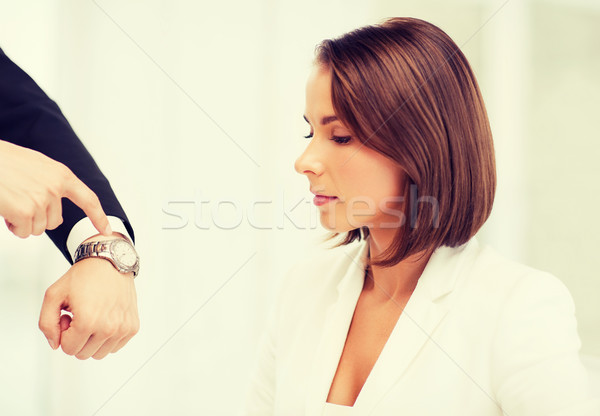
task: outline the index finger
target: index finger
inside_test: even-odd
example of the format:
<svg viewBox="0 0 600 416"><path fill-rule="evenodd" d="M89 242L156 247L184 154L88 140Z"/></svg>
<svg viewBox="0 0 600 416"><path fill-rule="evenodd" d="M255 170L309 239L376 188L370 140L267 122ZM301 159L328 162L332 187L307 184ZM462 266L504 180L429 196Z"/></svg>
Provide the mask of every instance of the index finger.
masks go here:
<svg viewBox="0 0 600 416"><path fill-rule="evenodd" d="M94 226L100 233L109 236L113 234L107 217L102 208L99 200L95 193L73 174L72 178L65 187L64 196L81 208L91 221Z"/></svg>

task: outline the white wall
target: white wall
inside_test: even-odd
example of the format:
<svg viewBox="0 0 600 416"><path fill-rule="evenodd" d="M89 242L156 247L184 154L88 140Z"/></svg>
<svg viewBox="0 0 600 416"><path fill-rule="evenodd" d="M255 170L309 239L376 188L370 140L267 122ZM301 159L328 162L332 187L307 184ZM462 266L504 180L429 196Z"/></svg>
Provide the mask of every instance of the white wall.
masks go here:
<svg viewBox="0 0 600 416"><path fill-rule="evenodd" d="M304 146L304 85L315 45L324 38L395 15L417 16L443 27L463 49L476 71L488 108L496 142L500 180L495 211L481 238L510 256L556 274L569 286L576 301L584 352L600 356L600 310L594 300L600 286L597 279L600 226L593 220L598 202L600 171L594 159L599 150L595 116L598 108L600 52L593 42L599 38L600 9L591 2L401 1L256 1L252 2L24 0L0 3L0 46L55 99L109 179L133 223L143 270L136 281L143 328L124 350L101 361L81 361L50 350L36 325L44 289L68 268L46 237L22 241L0 231L0 325L4 342L0 343L0 410L2 414L45 415L207 414L230 415L238 404L274 289L284 271L300 257L314 251L322 232L304 178L294 173L293 162ZM188 223L169 214L165 211L185 216Z"/></svg>

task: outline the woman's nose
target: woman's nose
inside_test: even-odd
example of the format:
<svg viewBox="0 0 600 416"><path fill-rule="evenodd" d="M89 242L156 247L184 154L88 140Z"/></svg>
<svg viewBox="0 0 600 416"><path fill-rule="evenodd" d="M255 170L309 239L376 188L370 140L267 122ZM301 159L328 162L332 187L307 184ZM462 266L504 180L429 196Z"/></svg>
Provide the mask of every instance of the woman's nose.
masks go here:
<svg viewBox="0 0 600 416"><path fill-rule="evenodd" d="M317 176L323 173L324 167L323 163L320 160L321 158L315 146L316 142L314 138L306 148L304 152L297 158L294 165L295 169L298 173L307 175L311 173L317 175Z"/></svg>

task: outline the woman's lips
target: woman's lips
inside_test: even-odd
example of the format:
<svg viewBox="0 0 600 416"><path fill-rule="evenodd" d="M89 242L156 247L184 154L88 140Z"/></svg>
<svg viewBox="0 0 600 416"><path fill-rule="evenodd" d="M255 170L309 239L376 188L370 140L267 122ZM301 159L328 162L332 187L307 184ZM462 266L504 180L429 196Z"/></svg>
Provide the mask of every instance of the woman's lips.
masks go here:
<svg viewBox="0 0 600 416"><path fill-rule="evenodd" d="M333 201L338 199L334 196L332 197L320 195L316 195L313 200L313 201L315 205L320 206Z"/></svg>

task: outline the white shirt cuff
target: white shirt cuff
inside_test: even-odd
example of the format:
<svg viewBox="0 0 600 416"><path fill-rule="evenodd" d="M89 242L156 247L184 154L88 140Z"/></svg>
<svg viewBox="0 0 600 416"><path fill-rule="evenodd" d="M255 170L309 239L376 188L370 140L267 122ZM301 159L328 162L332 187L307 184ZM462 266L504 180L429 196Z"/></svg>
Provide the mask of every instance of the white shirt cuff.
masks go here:
<svg viewBox="0 0 600 416"><path fill-rule="evenodd" d="M74 225L69 234L67 240L67 248L72 260L74 259L76 250L80 244L89 238L98 234L100 234L94 226L88 217L85 217ZM123 222L120 218L112 216L107 216L108 219L113 232L117 232L120 233L129 239L133 244L132 239L125 227Z"/></svg>

